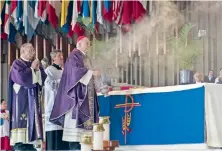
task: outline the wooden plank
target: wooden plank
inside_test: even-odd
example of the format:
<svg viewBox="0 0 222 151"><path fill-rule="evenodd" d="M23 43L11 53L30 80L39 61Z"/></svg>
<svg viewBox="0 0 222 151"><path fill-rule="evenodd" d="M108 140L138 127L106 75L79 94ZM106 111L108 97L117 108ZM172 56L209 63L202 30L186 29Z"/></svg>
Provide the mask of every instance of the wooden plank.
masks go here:
<svg viewBox="0 0 222 151"><path fill-rule="evenodd" d="M2 97L3 95L2 96L3 92L3 62L4 58L2 57L4 57L3 52L4 48L3 44L4 46L5 41L1 39L0 48L0 98L4 98Z"/></svg>
<svg viewBox="0 0 222 151"><path fill-rule="evenodd" d="M96 50L95 46L96 38L95 39L95 34L93 34L93 43L94 43L92 51L92 58L95 59L96 57L96 51L95 48Z"/></svg>
<svg viewBox="0 0 222 151"><path fill-rule="evenodd" d="M138 58L137 51L137 42L136 37L137 39L136 34L136 30L134 29L136 29L134 25L133 29L134 27L133 36L133 43L132 58L132 67L133 65L132 69L133 67L132 80L132 84L137 85L137 56Z"/></svg>
<svg viewBox="0 0 222 151"><path fill-rule="evenodd" d="M177 60L177 55L176 57L174 52L174 58L175 62L174 67L174 78L175 76L174 81L174 85L178 85L179 84L179 80L180 76L179 77L179 72L180 68L179 70L179 64ZM178 28L179 28L177 23L175 28L176 36L178 39Z"/></svg>
<svg viewBox="0 0 222 151"><path fill-rule="evenodd" d="M130 59L129 59L131 55L132 44L133 43L129 42L127 48L128 46L128 54L126 55L128 55L126 63L126 83L129 83L130 81L129 77L131 76L129 75L130 73L129 65L130 67L129 62ZM131 37L131 33L129 33L129 40Z"/></svg>
<svg viewBox="0 0 222 151"><path fill-rule="evenodd" d="M204 17L204 29L206 29L207 33L207 35L204 39L204 49L203 56L204 56L203 60L204 64L203 63L204 68L203 72L206 73L209 71L209 60L210 62L209 57L208 51L209 47L209 37L210 33L209 24L209 17L208 10L205 11L207 11ZM205 2L208 4L209 4L209 2Z"/></svg>
<svg viewBox="0 0 222 151"><path fill-rule="evenodd" d="M56 49L60 49L60 38L58 34L56 34Z"/></svg>
<svg viewBox="0 0 222 151"><path fill-rule="evenodd" d="M134 55L133 64L134 73L133 71L133 83L134 85L138 85L138 80L137 82L138 74L137 76L138 70L138 66L137 65L138 61L138 57L135 53Z"/></svg>
<svg viewBox="0 0 222 151"><path fill-rule="evenodd" d="M45 58L46 56L49 60L49 57L47 56L47 52L46 39L43 39L43 54Z"/></svg>
<svg viewBox="0 0 222 151"><path fill-rule="evenodd" d="M158 72L158 66L155 65L155 61L157 60L158 62L158 58L156 58L157 54L156 56L156 33L152 33L154 34L150 37L149 38L149 51L147 55L148 55L148 61L145 57L144 59L145 63L145 70L147 70L148 74L148 86L152 87L152 86L156 85L157 82L158 84L158 73L157 75L154 73L156 69Z"/></svg>
<svg viewBox="0 0 222 151"><path fill-rule="evenodd" d="M51 49L51 45L49 40L44 39L44 51L45 55L49 60L49 64L51 64L52 63L50 55L52 47Z"/></svg>
<svg viewBox="0 0 222 151"><path fill-rule="evenodd" d="M35 48L38 48L38 57L40 60L44 58L43 45L43 38L40 36L36 36L36 43L37 47Z"/></svg>
<svg viewBox="0 0 222 151"><path fill-rule="evenodd" d="M138 71L138 75L137 73L138 79L138 85L142 85L142 64L141 66L142 61L141 63L142 59L140 58L142 58L141 54L141 50L142 44L144 47L144 43L143 43L140 41L139 40L138 47L138 63L137 61L138 65L137 64Z"/></svg>
<svg viewBox="0 0 222 151"><path fill-rule="evenodd" d="M215 13L213 12L209 12L209 22L210 20L209 24L210 28L209 26L210 32L210 41L209 45L210 45L208 50L209 52L209 58L210 56L209 65L209 70L213 69L214 67L214 48L215 50L214 45L214 38L216 34L215 29ZM213 5L214 5L214 2L210 3Z"/></svg>
<svg viewBox="0 0 222 151"><path fill-rule="evenodd" d="M189 16L190 18L189 14L190 4L189 5L190 2L189 1L185 1L185 6L186 4L185 8L186 6L185 11L185 21L188 22L189 20Z"/></svg>
<svg viewBox="0 0 222 151"><path fill-rule="evenodd" d="M158 75L159 79L158 82L158 86L165 86L165 55L159 55L158 58L158 63L157 61L158 65L158 73L159 77Z"/></svg>
<svg viewBox="0 0 222 151"><path fill-rule="evenodd" d="M222 41L221 43L222 35L222 27L221 29L222 21L222 11L217 11L217 22L216 26L217 30L217 36L216 34L217 38L217 48L216 55L217 65L215 69L214 74L215 76L219 75L219 71L222 66L222 58L221 60L222 56L222 50L221 52L222 48Z"/></svg>
<svg viewBox="0 0 222 151"><path fill-rule="evenodd" d="M203 68L204 60L204 47L203 40L204 42L204 37L203 37L199 40L201 41L197 41L200 43L200 48L198 48L202 50L200 50L201 52L201 54L197 60L197 62L195 66L196 71L203 73L204 76L204 66ZM193 34L193 38L196 39L197 37L197 35L196 35L199 31L200 30L205 30L204 24L204 20L205 14L197 12L196 10L195 13L195 14L199 14L194 16L196 17L193 19L195 19L197 23L197 27L193 28L196 29L192 32L194 32Z"/></svg>
<svg viewBox="0 0 222 151"><path fill-rule="evenodd" d="M139 59L139 85L143 85L142 80L143 75L142 72L143 74L142 61L142 56L140 56Z"/></svg>
<svg viewBox="0 0 222 151"><path fill-rule="evenodd" d="M68 56L70 54L71 50L71 44L68 44Z"/></svg>
<svg viewBox="0 0 222 151"><path fill-rule="evenodd" d="M143 71L142 81L142 85L149 87L152 85L152 77L151 79L152 75L151 64L152 58L151 60L150 52L147 53L141 56L142 67ZM149 46L147 49L150 50Z"/></svg>
<svg viewBox="0 0 222 151"><path fill-rule="evenodd" d="M133 84L133 58L131 56L129 60L130 60L130 84Z"/></svg>
<svg viewBox="0 0 222 151"><path fill-rule="evenodd" d="M153 60L152 63L151 69L152 77L152 85L150 85L155 87L159 86L159 66L158 62L159 58L159 55L155 55L155 56L156 57L152 56L152 60ZM154 60L153 58L155 58Z"/></svg>
<svg viewBox="0 0 222 151"><path fill-rule="evenodd" d="M167 78L166 85L169 86L174 85L174 79L175 81L174 75L175 77L174 72L175 74L174 69L174 56L172 55L167 55L166 58L167 58L166 62L167 66L165 67L166 69L165 68L166 72L165 71L166 75L166 80Z"/></svg>
<svg viewBox="0 0 222 151"><path fill-rule="evenodd" d="M8 42L8 64L11 66L13 62L16 58L16 48L15 44L12 44Z"/></svg>
<svg viewBox="0 0 222 151"><path fill-rule="evenodd" d="M17 47L15 51L16 51L16 59L20 58L19 57L19 53L20 51Z"/></svg>
<svg viewBox="0 0 222 151"><path fill-rule="evenodd" d="M64 46L63 42L63 38L61 37L59 37L59 41L60 45L59 43L59 49L63 51L64 51L63 48L63 44Z"/></svg>
<svg viewBox="0 0 222 151"><path fill-rule="evenodd" d="M4 40L1 40L1 45L0 49L1 48L0 52L1 56L0 60L1 64L0 65L0 81L1 79L0 84L0 98L3 98L7 100L7 96L8 84L8 71L10 70L10 66L8 66L7 60L6 56L7 58L8 46L8 41ZM4 60L1 60L2 59Z"/></svg>
<svg viewBox="0 0 222 151"><path fill-rule="evenodd" d="M32 44L35 49L36 54L36 58L38 58L38 53L39 53L38 49L37 38L38 37L34 36L31 41Z"/></svg>
<svg viewBox="0 0 222 151"><path fill-rule="evenodd" d="M168 65L166 61L167 57L166 53L167 54L166 42L166 38L165 25L165 21L163 21L163 26L162 33L160 33L164 36L162 37L163 39L163 48L160 49L163 49L162 55L160 60L159 61L160 65L159 72L161 78L159 83L160 83L161 86L165 86L167 82L168 79L166 79L166 68Z"/></svg>
<svg viewBox="0 0 222 151"><path fill-rule="evenodd" d="M216 56L217 50L217 42L216 38L218 33L217 32L217 11L215 12L213 12L213 21L214 29L213 27L214 33L214 37L212 42L213 46L212 53L213 60L212 58L213 62L213 67L210 69L216 70L217 66L216 63L217 65L217 54Z"/></svg>
<svg viewBox="0 0 222 151"><path fill-rule="evenodd" d="M147 37L147 52L148 50L147 54L147 58L149 59L144 58L144 65L145 63L144 68L145 71L146 69L148 73L147 73L145 78L144 76L144 81L148 81L147 84L147 86L151 87L152 85L152 55L151 51L153 50L151 43L152 44L151 38L149 37Z"/></svg>
<svg viewBox="0 0 222 151"><path fill-rule="evenodd" d="M159 33L157 29L155 29L156 31L155 30L153 39L156 41L149 43L155 48L150 50L156 50L155 51L154 53L151 51L151 56L150 56L152 60L151 67L151 79L152 83L151 86L159 86ZM160 10L159 9L160 1L158 0L159 1L155 1L155 16L157 15Z"/></svg>
<svg viewBox="0 0 222 151"><path fill-rule="evenodd" d="M126 78L125 76L126 81L124 82L129 83L129 57L127 57L126 66L126 70L125 68L126 76L125 74Z"/></svg>
<svg viewBox="0 0 222 151"><path fill-rule="evenodd" d="M66 60L68 56L68 48L67 50L68 46L68 43L66 39L62 37L60 37L60 50L62 50L63 54L64 60Z"/></svg>
<svg viewBox="0 0 222 151"><path fill-rule="evenodd" d="M2 59L3 61L3 57L4 51L3 53L4 47L3 49L4 41L5 40L1 40L0 47L0 63L3 63Z"/></svg>
<svg viewBox="0 0 222 151"><path fill-rule="evenodd" d="M158 38L158 33L157 30L154 34L154 37L152 37L153 39L151 43L152 44L151 47L153 48L149 49L152 50L149 52L152 52L150 53L151 65L151 82L152 80L151 86L155 86L155 87L159 85L159 66L158 62L159 58L159 53L158 55L159 51ZM152 51L153 50L154 50L156 51Z"/></svg>
<svg viewBox="0 0 222 151"><path fill-rule="evenodd" d="M74 45L70 44L70 52L72 52L75 47ZM69 54L68 53L68 55L69 55Z"/></svg>

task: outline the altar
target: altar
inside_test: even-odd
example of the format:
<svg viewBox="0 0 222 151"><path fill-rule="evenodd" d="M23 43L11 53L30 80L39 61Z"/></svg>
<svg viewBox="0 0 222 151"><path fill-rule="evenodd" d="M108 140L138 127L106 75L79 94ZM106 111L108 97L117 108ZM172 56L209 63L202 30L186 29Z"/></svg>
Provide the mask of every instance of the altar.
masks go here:
<svg viewBox="0 0 222 151"><path fill-rule="evenodd" d="M212 84L195 84L193 85L171 86L154 88L136 89L121 91L116 91L110 92L110 97L99 96L100 112L100 116L110 116L111 125L110 126L111 129L110 136L112 140L119 140L121 148L127 148L139 150L142 149L149 150L158 149L205 149L209 146L214 147L222 147L222 117L221 119L222 111L222 85Z"/></svg>

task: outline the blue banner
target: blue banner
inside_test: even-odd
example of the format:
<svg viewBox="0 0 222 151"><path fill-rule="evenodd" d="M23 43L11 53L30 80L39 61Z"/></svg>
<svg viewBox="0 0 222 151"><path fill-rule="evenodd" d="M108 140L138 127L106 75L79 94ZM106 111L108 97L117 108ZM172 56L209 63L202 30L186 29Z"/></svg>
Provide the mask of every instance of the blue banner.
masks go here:
<svg viewBox="0 0 222 151"><path fill-rule="evenodd" d="M172 92L151 93L147 93L132 95L127 97L123 95L112 95L108 97L99 96L100 110L100 116L110 116L111 126L111 135L110 133L111 140L119 140L121 145L155 145L178 144L187 144L204 143L204 87ZM127 100L128 106L126 109L125 106ZM128 110L128 113L123 112ZM134 105L132 105L132 101Z"/></svg>

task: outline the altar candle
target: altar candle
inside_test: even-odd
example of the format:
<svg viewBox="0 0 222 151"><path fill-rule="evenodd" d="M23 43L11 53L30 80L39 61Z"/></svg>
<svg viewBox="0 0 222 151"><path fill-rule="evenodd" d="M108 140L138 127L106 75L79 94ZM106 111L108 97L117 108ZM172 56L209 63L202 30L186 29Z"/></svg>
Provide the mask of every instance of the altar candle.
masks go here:
<svg viewBox="0 0 222 151"><path fill-rule="evenodd" d="M81 146L81 151L91 151L92 147L92 136L88 135L83 135L81 139L81 144L80 142Z"/></svg>
<svg viewBox="0 0 222 151"><path fill-rule="evenodd" d="M103 140L110 140L110 124L103 124L103 126L105 130L103 136Z"/></svg>
<svg viewBox="0 0 222 151"><path fill-rule="evenodd" d="M129 57L131 57L132 51L131 53L132 50L132 46L131 48L132 44L132 36L130 32L129 34L129 41L130 39L129 46Z"/></svg>
<svg viewBox="0 0 222 151"><path fill-rule="evenodd" d="M90 145L81 143L81 151L91 151L92 146Z"/></svg>
<svg viewBox="0 0 222 151"><path fill-rule="evenodd" d="M103 135L104 129L102 124L96 123L95 123L93 127L93 150L103 150Z"/></svg>
<svg viewBox="0 0 222 151"><path fill-rule="evenodd" d="M106 141L110 140L110 121L108 116L104 116L106 117L99 117L99 122L101 125L102 123L105 130L103 134L103 140L107 140Z"/></svg>

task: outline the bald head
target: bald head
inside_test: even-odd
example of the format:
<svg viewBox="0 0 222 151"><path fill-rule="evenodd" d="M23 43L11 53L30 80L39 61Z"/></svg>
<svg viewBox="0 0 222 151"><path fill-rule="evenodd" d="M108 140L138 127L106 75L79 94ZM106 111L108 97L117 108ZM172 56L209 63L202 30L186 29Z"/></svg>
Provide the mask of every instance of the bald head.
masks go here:
<svg viewBox="0 0 222 151"><path fill-rule="evenodd" d="M194 75L194 78L196 82L201 82L202 80L202 74L198 72L197 71Z"/></svg>
<svg viewBox="0 0 222 151"><path fill-rule="evenodd" d="M35 56L35 50L32 44L30 43L26 43L22 45L20 51L20 53L21 57L27 60L32 60Z"/></svg>
<svg viewBox="0 0 222 151"><path fill-rule="evenodd" d="M86 37L82 39L78 42L77 43L77 49L78 49L84 52L87 52L87 50L90 46L90 42L88 38Z"/></svg>

